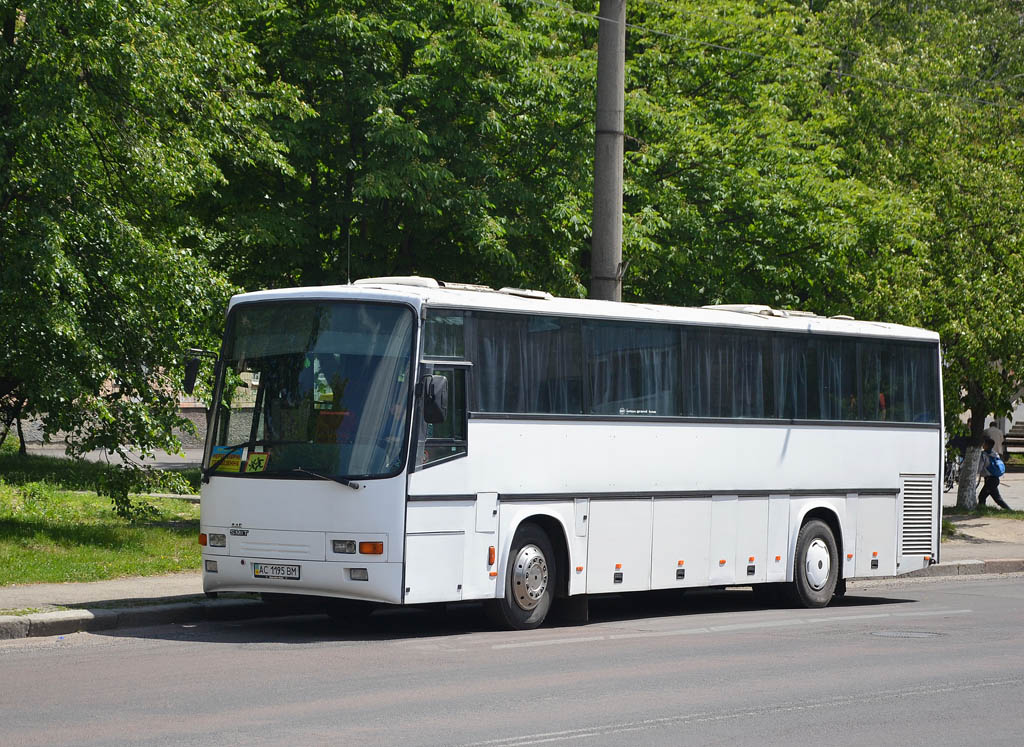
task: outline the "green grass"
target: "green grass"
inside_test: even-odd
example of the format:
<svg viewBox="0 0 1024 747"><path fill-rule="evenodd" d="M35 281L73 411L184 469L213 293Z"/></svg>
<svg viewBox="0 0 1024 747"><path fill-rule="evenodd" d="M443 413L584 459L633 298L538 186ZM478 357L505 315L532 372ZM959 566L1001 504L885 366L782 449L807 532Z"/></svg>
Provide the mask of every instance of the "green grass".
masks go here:
<svg viewBox="0 0 1024 747"><path fill-rule="evenodd" d="M967 512L952 507L944 509L943 514L943 523L945 524L947 518L952 519L961 519L983 517L988 517L1018 520L1024 520L1024 511L1018 510L1005 510L988 504L985 506L979 506L975 511Z"/></svg>
<svg viewBox="0 0 1024 747"><path fill-rule="evenodd" d="M988 504L985 506L980 506L970 515L1004 518L1020 520L1024 520L1024 511L1016 510L1005 510Z"/></svg>
<svg viewBox="0 0 1024 747"><path fill-rule="evenodd" d="M110 498L97 496L94 487L100 475L114 467L93 462L29 455L22 458L6 449L0 451L0 565L4 570L0 585L26 583L100 580L132 575L147 575L199 569L200 555L198 543L199 505L183 499L148 496L140 498L147 506L143 519L128 520L115 515ZM198 486L198 470L193 470L192 484Z"/></svg>

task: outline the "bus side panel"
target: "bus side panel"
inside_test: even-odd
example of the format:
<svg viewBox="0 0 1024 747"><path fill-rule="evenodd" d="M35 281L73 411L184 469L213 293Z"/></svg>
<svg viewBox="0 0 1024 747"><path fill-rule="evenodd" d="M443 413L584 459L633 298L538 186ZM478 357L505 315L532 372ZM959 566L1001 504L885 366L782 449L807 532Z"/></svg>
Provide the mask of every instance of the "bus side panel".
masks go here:
<svg viewBox="0 0 1024 747"><path fill-rule="evenodd" d="M768 565L766 556L767 552L769 521L769 497L740 497L737 502L737 541L734 558L734 582L740 584L765 582Z"/></svg>
<svg viewBox="0 0 1024 747"><path fill-rule="evenodd" d="M430 534L409 534L406 539L406 569L404 598L406 603L457 601L462 599L465 535L462 531Z"/></svg>
<svg viewBox="0 0 1024 747"><path fill-rule="evenodd" d="M766 566L765 581L772 583L784 582L788 579L786 575L788 550L790 542L789 534L790 524L789 520L791 498L787 495L770 495L769 499L768 522L768 546L765 560Z"/></svg>
<svg viewBox="0 0 1024 747"><path fill-rule="evenodd" d="M651 535L653 499L590 500L590 541L588 551L588 572L587 593L645 590L651 589L652 540Z"/></svg>
<svg viewBox="0 0 1024 747"><path fill-rule="evenodd" d="M717 495L712 498L709 580L710 585L729 585L735 582L735 562L737 542L738 495Z"/></svg>
<svg viewBox="0 0 1024 747"><path fill-rule="evenodd" d="M652 588L694 587L707 585L708 577L711 507L711 497L671 498L654 500L652 563Z"/></svg>
<svg viewBox="0 0 1024 747"><path fill-rule="evenodd" d="M474 530L476 522L476 500L468 497L460 500L419 501L410 503L407 510L407 530L405 553L405 578L404 601L410 603L453 601L461 599L465 564L466 535Z"/></svg>
<svg viewBox="0 0 1024 747"><path fill-rule="evenodd" d="M896 574L897 496L883 496L859 495L858 500L858 512L855 566L857 577L892 576Z"/></svg>

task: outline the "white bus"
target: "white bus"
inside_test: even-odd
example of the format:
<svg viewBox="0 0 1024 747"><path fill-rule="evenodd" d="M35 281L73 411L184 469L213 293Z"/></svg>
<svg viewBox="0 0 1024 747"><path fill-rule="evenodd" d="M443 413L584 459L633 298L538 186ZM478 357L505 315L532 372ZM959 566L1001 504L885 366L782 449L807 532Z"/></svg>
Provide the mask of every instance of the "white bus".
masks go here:
<svg viewBox="0 0 1024 747"><path fill-rule="evenodd" d="M229 304L205 453L200 526L205 590L311 595L391 606L484 599L498 623L519 630L541 624L554 601L585 612L587 595L663 589L759 585L789 592L796 603L818 608L845 591L846 578L901 575L937 562L941 519L942 417L939 339L933 331L751 306L687 308L556 298L541 292L448 284L412 277L363 279L351 285L238 294Z"/></svg>

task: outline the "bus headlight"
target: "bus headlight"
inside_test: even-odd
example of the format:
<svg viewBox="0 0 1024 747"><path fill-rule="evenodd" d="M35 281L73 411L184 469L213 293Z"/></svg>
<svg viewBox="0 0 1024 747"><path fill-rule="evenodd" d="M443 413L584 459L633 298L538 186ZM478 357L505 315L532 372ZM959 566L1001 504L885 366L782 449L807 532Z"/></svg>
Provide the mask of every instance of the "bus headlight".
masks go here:
<svg viewBox="0 0 1024 747"><path fill-rule="evenodd" d="M209 547L217 547L221 548L226 547L226 535L221 533L210 533L208 536Z"/></svg>
<svg viewBox="0 0 1024 747"><path fill-rule="evenodd" d="M336 554L356 554L356 540L344 540L334 539L332 542L333 552Z"/></svg>

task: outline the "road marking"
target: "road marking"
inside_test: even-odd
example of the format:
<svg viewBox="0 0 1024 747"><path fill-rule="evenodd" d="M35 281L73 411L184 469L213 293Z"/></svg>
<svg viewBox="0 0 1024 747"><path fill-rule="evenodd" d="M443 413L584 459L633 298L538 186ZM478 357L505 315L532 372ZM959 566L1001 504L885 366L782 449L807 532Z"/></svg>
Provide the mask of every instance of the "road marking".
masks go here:
<svg viewBox="0 0 1024 747"><path fill-rule="evenodd" d="M469 743L462 747L516 747L554 742L583 739L647 730L667 726L682 726L758 717L771 716L780 712L796 712L874 702L889 702L897 698L933 696L937 694L954 693L998 687L1017 686L1024 684L1024 676L996 680L962 681L870 692L865 694L835 695L815 701L761 706L717 713L705 712L608 724L590 727L523 735Z"/></svg>
<svg viewBox="0 0 1024 747"><path fill-rule="evenodd" d="M904 612L840 615L832 615L824 617L796 618L758 621L665 630L642 631L573 637L549 638L491 645L492 650L517 649L592 642L693 635L723 632L764 629L833 623L857 622L870 619L930 617L972 613L971 609L959 609L953 610L939 609Z"/></svg>
<svg viewBox="0 0 1024 747"><path fill-rule="evenodd" d="M529 647L536 647L576 643L599 641L608 639L603 635L598 636L546 639L535 641L501 644L495 645L491 648L496 650Z"/></svg>

